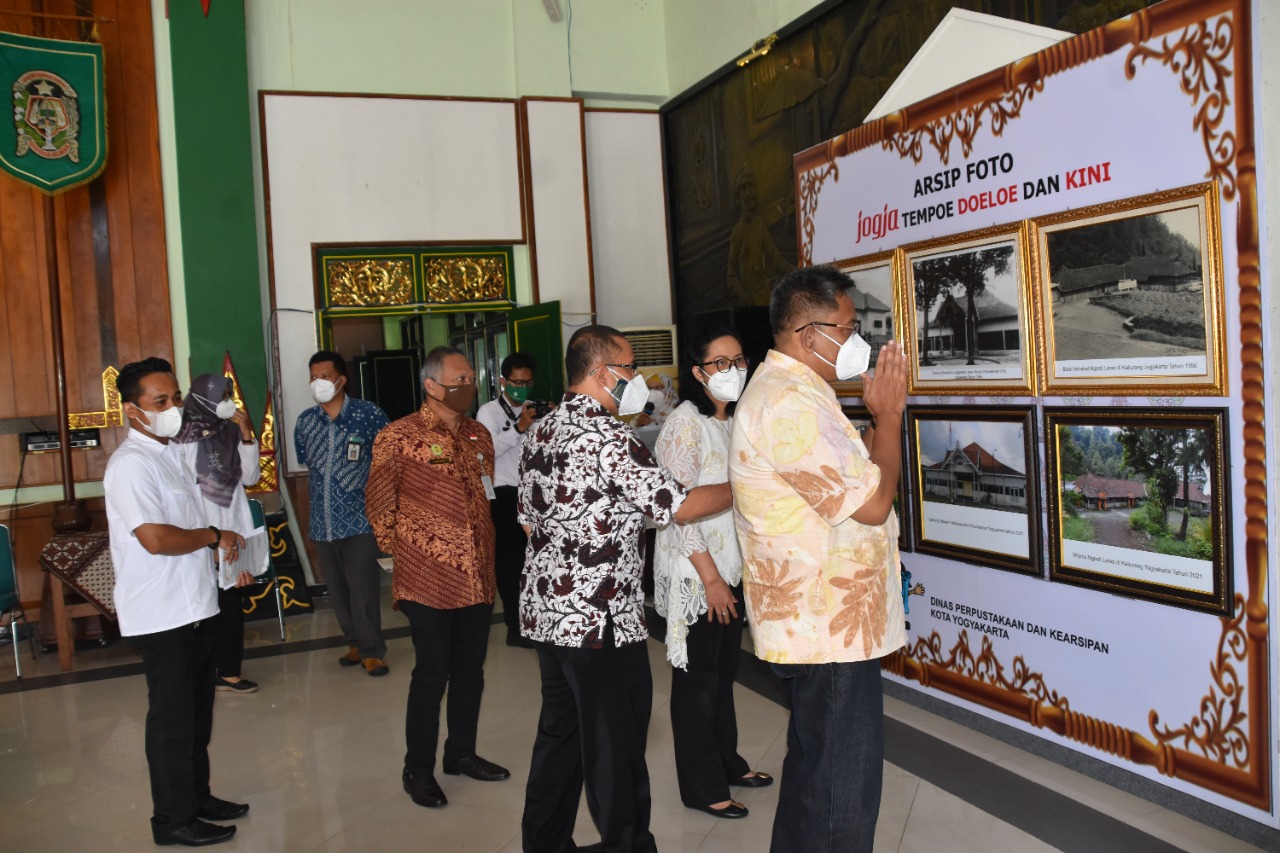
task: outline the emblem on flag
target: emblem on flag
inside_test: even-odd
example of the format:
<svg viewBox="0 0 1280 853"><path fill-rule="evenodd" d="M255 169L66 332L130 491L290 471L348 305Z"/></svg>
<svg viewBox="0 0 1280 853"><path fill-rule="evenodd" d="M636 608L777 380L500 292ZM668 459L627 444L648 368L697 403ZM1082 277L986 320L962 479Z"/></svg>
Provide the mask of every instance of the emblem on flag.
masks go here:
<svg viewBox="0 0 1280 853"><path fill-rule="evenodd" d="M12 96L12 122L0 122L0 169L50 195L91 181L101 173L106 163L107 137L103 51L101 44L38 38L0 32L0 86L7 86Z"/></svg>

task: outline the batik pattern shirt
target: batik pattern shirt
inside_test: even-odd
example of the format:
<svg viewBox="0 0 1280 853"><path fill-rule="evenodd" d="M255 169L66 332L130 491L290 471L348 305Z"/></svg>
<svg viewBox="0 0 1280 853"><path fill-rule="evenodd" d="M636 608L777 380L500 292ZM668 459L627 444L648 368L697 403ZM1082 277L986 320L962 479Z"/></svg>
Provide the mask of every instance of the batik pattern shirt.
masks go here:
<svg viewBox="0 0 1280 853"><path fill-rule="evenodd" d="M380 548L394 556L392 592L394 601L408 600L441 610L493 602L495 589L494 549L495 537L488 499L481 478L494 476L494 448L488 431L479 422L463 416L455 433L425 402L420 411L397 420L379 433L373 447L373 463L367 486L367 511Z"/></svg>
<svg viewBox="0 0 1280 853"><path fill-rule="evenodd" d="M518 520L531 528L520 592L521 634L533 640L567 647L602 648L607 622L612 621L616 646L646 641L648 633L643 611L642 564L638 545L646 516L659 524L669 523L687 495L686 488L661 466L630 429L589 396L569 393L558 407L536 422L524 444L518 499Z"/></svg>
<svg viewBox="0 0 1280 853"><path fill-rule="evenodd" d="M872 461L857 431L845 416L830 385L804 364L771 349L737 404L730 446L729 477L734 495L734 515L744 559L744 592L758 658L775 663L818 663L862 661L886 656L906 643L897 542L897 518L892 512L882 525L862 525L850 516L875 494L880 482L880 470Z"/></svg>
<svg viewBox="0 0 1280 853"><path fill-rule="evenodd" d="M312 541L336 541L372 531L365 513L365 488L369 473L374 440L379 431L388 424L387 416L376 404L346 395L338 416L332 420L318 404L300 414L294 429L295 447L299 461L309 467L310 522L309 537Z"/></svg>

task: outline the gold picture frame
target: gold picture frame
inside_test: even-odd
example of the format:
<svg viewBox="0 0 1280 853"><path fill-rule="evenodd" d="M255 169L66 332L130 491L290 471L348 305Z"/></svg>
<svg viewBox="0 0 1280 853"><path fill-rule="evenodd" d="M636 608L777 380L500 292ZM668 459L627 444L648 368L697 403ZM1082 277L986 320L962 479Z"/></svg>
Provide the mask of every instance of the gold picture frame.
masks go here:
<svg viewBox="0 0 1280 853"><path fill-rule="evenodd" d="M1040 390L1045 396L1138 395L1226 396L1226 366L1221 238L1217 182L1208 182L1034 219L1030 224L1035 297Z"/></svg>
<svg viewBox="0 0 1280 853"><path fill-rule="evenodd" d="M1225 409L1089 409L1048 407L1044 409L1050 580L1230 617L1234 600L1230 529L1228 419Z"/></svg>
<svg viewBox="0 0 1280 853"><path fill-rule="evenodd" d="M899 325L898 294L900 272L894 249L835 262L831 264L854 281L846 291L853 300L861 336L873 349L867 373L874 377L875 367L881 347L891 340L900 340ZM838 397L861 397L864 388L861 378L844 382L834 382L833 386Z"/></svg>
<svg viewBox="0 0 1280 853"><path fill-rule="evenodd" d="M1034 336L1029 314L1030 274L1026 224L1018 222L906 245L899 249L899 324L910 367L909 395L1036 396L1036 381Z"/></svg>

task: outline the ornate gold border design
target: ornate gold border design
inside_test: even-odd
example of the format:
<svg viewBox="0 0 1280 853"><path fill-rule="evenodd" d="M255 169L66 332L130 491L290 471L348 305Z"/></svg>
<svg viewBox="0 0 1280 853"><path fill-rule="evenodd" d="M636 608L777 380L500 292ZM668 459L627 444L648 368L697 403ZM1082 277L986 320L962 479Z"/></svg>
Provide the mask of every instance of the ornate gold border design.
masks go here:
<svg viewBox="0 0 1280 853"><path fill-rule="evenodd" d="M1020 116L1023 106L1032 100L1035 94L1043 90L1044 79L1036 79L1022 84L999 97L980 102L960 111L948 114L919 128L886 138L881 143L883 150L896 150L902 159L909 157L917 164L922 160L924 138L937 151L943 164L949 163L951 142L959 138L965 158L971 153L974 141L983 123L983 114L989 114L992 136L1000 137L1009 121Z"/></svg>
<svg viewBox="0 0 1280 853"><path fill-rule="evenodd" d="M1206 178L1221 180L1223 197L1230 201L1235 199L1236 183L1231 168L1236 155L1236 138L1230 130L1219 130L1231 101L1227 82L1232 73L1225 64L1234 49L1232 19L1224 15L1211 27L1207 21L1198 22L1184 29L1177 41L1163 40L1159 50L1153 50L1144 43L1134 45L1126 58L1125 67L1126 79L1136 77L1136 62L1157 61L1180 75L1181 89L1200 107L1192 126L1200 130L1209 164Z"/></svg>
<svg viewBox="0 0 1280 853"><path fill-rule="evenodd" d="M1191 96L1207 95L1208 113L1202 107L1195 126L1204 134L1211 165L1235 144L1235 181L1220 173L1216 176L1234 191L1225 198L1237 201L1237 293L1240 309L1241 371L1239 393L1242 400L1246 594L1237 597L1238 614L1223 619L1224 636L1217 659L1211 666L1215 684L1201 703L1201 713L1184 727L1152 731L1159 743L1115 725L1071 711L1064 703L1047 702L899 652L885 659L885 670L971 701L1262 810L1271 809L1269 618L1266 600L1268 573L1268 484L1265 419L1265 356L1263 345L1257 187L1252 90L1250 4L1245 0L1167 0L1057 45L797 154L794 165L803 182L805 172L826 166L839 157L925 125L958 109L999 97L1032 80L1046 78L1096 58L1182 30L1182 37L1154 55L1191 82ZM1235 128L1228 144L1211 119L1226 107L1226 79L1200 85L1196 62L1213 65L1229 52L1234 54L1230 93L1234 96ZM1231 45L1197 43L1195 27L1219 15L1230 16ZM1250 723L1243 750L1231 743L1243 719ZM1183 729L1207 733L1186 743L1187 748L1173 745ZM1212 757L1215 748L1231 755L1232 767ZM816 208L798 206L803 248L804 216ZM1245 673L1238 681L1237 663Z"/></svg>
<svg viewBox="0 0 1280 853"><path fill-rule="evenodd" d="M72 413L67 416L69 430L81 429L118 427L124 425L120 396L115 382L119 371L111 365L103 371L101 379L105 411L85 413Z"/></svg>
<svg viewBox="0 0 1280 853"><path fill-rule="evenodd" d="M797 191L799 197L797 206L801 213L798 223L801 230L799 266L812 266L812 241L815 231L813 216L816 212L820 189L830 175L837 183L839 179L838 167L834 161L830 161L823 167L805 172L801 176Z"/></svg>

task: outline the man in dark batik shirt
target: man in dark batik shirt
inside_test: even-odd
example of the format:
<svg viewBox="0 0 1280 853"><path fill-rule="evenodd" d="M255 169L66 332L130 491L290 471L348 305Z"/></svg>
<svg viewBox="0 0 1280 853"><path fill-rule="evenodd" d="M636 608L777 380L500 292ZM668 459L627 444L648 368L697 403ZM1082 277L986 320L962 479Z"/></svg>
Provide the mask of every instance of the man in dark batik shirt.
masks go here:
<svg viewBox="0 0 1280 853"><path fill-rule="evenodd" d="M686 489L656 462L650 452L617 416L640 412L649 392L635 367L632 346L615 328L588 325L572 335L565 359L570 388L561 405L539 421L524 445L517 512L529 535L520 599L521 633L537 643L543 701L526 794L522 831L525 852L573 850L572 836L582 784L605 850L650 851L657 849L649 829L650 795L644 752L653 694L646 642L639 539L646 516L659 524L687 522L728 509L732 498L727 483Z"/></svg>

